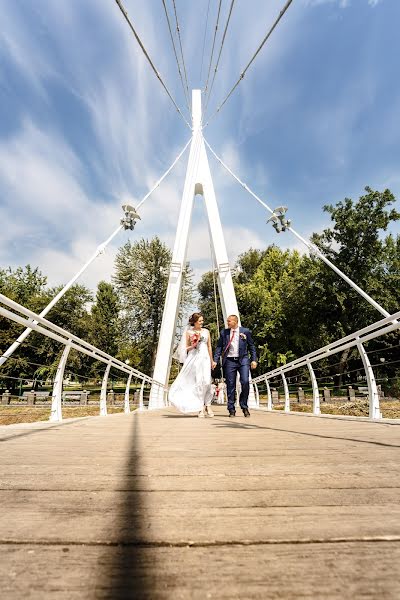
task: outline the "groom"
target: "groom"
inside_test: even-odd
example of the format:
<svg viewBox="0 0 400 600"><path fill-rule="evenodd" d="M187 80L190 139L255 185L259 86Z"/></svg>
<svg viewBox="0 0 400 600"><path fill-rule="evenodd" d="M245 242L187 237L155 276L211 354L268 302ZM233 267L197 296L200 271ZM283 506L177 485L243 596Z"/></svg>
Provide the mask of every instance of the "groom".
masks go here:
<svg viewBox="0 0 400 600"><path fill-rule="evenodd" d="M222 366L227 386L228 408L230 418L235 416L235 396L237 373L240 375L241 391L239 403L245 417L251 417L247 406L249 391L249 367L254 370L257 365L257 359L255 347L250 330L246 328L238 326L238 317L235 315L230 315L227 320L228 328L221 331L220 337L214 355L214 369L216 364L222 355ZM251 356L251 365L249 359L249 352Z"/></svg>

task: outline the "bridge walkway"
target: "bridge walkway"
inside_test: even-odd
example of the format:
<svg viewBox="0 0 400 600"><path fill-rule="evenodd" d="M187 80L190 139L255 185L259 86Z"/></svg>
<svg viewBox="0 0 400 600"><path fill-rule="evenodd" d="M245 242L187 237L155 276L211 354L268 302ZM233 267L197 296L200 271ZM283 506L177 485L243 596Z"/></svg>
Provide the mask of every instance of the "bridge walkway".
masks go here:
<svg viewBox="0 0 400 600"><path fill-rule="evenodd" d="M66 420L60 424L40 423L0 427L0 573L3 600L27 598L56 600L93 599L263 599L400 599L400 425L393 422L374 423L351 419L317 418L300 415L252 411L251 419L227 419L225 407L217 407L214 420L179 415L172 409L150 412Z"/></svg>

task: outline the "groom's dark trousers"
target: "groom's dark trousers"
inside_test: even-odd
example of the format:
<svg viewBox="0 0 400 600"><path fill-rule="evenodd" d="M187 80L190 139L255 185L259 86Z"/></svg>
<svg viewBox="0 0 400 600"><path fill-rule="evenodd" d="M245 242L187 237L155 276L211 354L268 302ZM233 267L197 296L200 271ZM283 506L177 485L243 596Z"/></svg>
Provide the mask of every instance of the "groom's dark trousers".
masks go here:
<svg viewBox="0 0 400 600"><path fill-rule="evenodd" d="M242 410L247 407L249 392L249 370L250 366L248 357L241 358L230 358L228 356L224 362L224 375L226 380L227 390L227 401L228 403L227 407L229 412L235 412L235 398L237 375L238 371L240 375L241 391L239 399L240 406Z"/></svg>

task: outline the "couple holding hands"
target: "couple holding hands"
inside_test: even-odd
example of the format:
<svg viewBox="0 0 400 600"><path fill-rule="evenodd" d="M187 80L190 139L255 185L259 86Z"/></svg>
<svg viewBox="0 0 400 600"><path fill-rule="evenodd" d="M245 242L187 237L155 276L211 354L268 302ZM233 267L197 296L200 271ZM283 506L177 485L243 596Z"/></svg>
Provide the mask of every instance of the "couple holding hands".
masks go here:
<svg viewBox="0 0 400 600"><path fill-rule="evenodd" d="M213 392L211 385L211 369L215 369L218 362L222 359L222 366L227 387L228 409L230 418L235 416L235 397L237 373L239 373L241 388L239 403L245 417L251 416L248 409L249 381L249 369L255 369L257 365L257 359L255 347L250 330L238 325L238 316L230 315L227 320L228 327L222 330L213 356L209 331L202 327L204 319L201 313L193 313L189 320L189 325L183 335L174 356L184 365L169 391L169 400L181 413L198 413L198 417L214 416L211 407Z"/></svg>

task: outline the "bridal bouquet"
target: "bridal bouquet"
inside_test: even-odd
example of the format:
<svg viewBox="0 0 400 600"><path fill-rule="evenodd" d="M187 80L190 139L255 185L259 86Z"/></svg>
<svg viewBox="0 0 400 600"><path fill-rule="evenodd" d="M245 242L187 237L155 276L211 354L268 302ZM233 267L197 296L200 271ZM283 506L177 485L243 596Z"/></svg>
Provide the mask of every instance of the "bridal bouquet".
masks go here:
<svg viewBox="0 0 400 600"><path fill-rule="evenodd" d="M198 344L200 339L200 335L196 333L194 333L191 338L191 341L193 346L197 347Z"/></svg>
<svg viewBox="0 0 400 600"><path fill-rule="evenodd" d="M200 334L196 333L195 332L192 336L192 345L196 347L194 348L198 348L199 344L202 342L206 341L206 338Z"/></svg>

